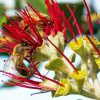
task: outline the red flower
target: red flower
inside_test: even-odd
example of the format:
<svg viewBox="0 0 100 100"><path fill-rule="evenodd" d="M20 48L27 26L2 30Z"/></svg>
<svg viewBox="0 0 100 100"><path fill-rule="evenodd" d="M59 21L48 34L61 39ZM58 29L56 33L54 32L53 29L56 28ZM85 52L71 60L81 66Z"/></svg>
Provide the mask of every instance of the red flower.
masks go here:
<svg viewBox="0 0 100 100"><path fill-rule="evenodd" d="M41 27L43 29L44 35L43 37L45 37L58 51L69 63L74 69L77 73L77 70L67 57L63 54L63 52L58 49L47 37L49 35L53 35L54 37L57 33L59 31L63 32L65 36L66 37L66 22L68 23L66 19L63 11L61 11L59 5L52 0L52 4L51 5L50 1L46 1L50 15L50 18L43 16L37 11L29 4L28 5L35 14L39 19L39 20L32 18L32 16L26 7L22 10L20 10L18 14L22 21L23 20L25 22L26 26L24 28L20 20L17 18L14 20L13 20L8 17L7 17L11 24L4 24L4 29L2 31L5 36L8 36L14 40L15 40L16 45L18 44L22 44L22 46L27 46L31 47L31 53L33 53L36 49L36 48L41 46L43 41L43 39L38 31L38 27ZM6 75L19 81L17 82L10 82L6 83L5 81L6 84L25 87L38 89L42 89L39 85L40 82L32 81L29 80L29 79L14 75L13 74L2 71L0 72L2 72ZM41 75L39 71L34 63L34 61L30 61L28 62L33 64L31 65L30 63L30 69L24 68L21 66L19 66L17 67L27 72L28 73L30 73L30 76L34 75L34 74L38 76L43 81L45 79L49 80L57 84L62 86L63 85L58 82L45 76ZM56 8L59 11L57 12L56 13ZM72 32L73 32L71 28L70 26L71 33ZM12 46L13 44L14 43L9 44ZM35 71L30 71L33 69ZM74 34L72 33L74 37L75 38ZM7 49L6 52L8 52ZM59 16L58 18L56 17ZM68 38L64 38L66 39ZM26 57L25 59L27 59ZM9 49L9 46L8 47ZM13 47L14 49L14 46Z"/></svg>
<svg viewBox="0 0 100 100"><path fill-rule="evenodd" d="M79 24L74 14L76 10L76 8L72 11L68 4L66 4L67 7L71 15L70 16L68 19L66 18L64 13L60 8L57 2L54 2L54 0L45 0L45 2L48 8L48 11L50 15L50 17L46 16L45 14L41 14L40 12L36 10L28 3L28 7L31 9L32 13L27 10L29 9L25 7L22 11L21 9L18 14L20 18L23 21L21 21L17 18L14 20L13 20L8 17L7 17L11 23L12 24L4 24L4 28L2 31L5 36L8 36L15 40L15 42L13 43L6 41L8 43L4 43L3 45L8 47L5 48L9 48L10 52L12 52L16 44L22 44L22 46L28 46L31 52L30 55L36 50L36 48L41 46L43 42L44 39L49 42L52 46L56 48L56 49L62 57L66 59L66 60L72 67L77 74L78 74L78 70L77 69L73 64L64 54L51 40L49 40L48 36L50 35L55 36L59 31L63 33L64 35L65 40L68 41L66 30L68 30L72 33L71 34L77 44L77 41L76 36L73 30L73 28L74 24L77 29L79 35L82 36L82 33L84 33L99 55L100 55L100 52L93 42L84 31L84 30ZM64 86L57 81L42 75L41 74L38 69L34 61L31 60L29 61L30 65L30 69L27 70L23 68L21 67L23 66L17 67L26 71L31 74L29 75L40 79L40 81L38 81L30 80L30 79L19 76L17 76L7 72L1 71L0 72L2 72L6 75L19 81L17 82L8 82L10 83L5 82L6 84L18 86L29 88L40 89L44 88L39 84L45 80L43 79L49 80L59 85ZM93 35L92 23L90 17L89 11L86 3L85 0L84 1L84 3L86 7L88 13L87 17L88 19L88 23L91 37L94 38ZM43 32L43 37L40 35L39 30L40 28ZM72 27L70 21L70 20L73 19L74 21ZM8 51L8 50L5 50L5 52L8 52ZM10 45L8 46L7 44L9 43ZM24 21L25 27L23 24ZM29 59L25 58L23 59L27 59L27 60ZM33 17L36 16L37 18ZM49 87L46 88L50 89ZM3 51L2 49L1 51ZM35 75L37 76L34 76Z"/></svg>

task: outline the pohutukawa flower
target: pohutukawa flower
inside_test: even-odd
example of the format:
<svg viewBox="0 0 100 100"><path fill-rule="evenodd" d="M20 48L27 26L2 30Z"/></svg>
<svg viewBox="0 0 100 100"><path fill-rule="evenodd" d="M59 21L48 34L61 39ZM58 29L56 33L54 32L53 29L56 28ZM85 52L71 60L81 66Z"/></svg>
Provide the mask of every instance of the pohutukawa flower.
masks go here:
<svg viewBox="0 0 100 100"><path fill-rule="evenodd" d="M17 73L18 74L5 71L1 71L4 75L16 80L12 80L9 82L3 82L6 84L15 86L19 86L27 88L38 89L42 91L41 93L47 91L51 91L53 96L63 96L69 94L79 94L88 97L92 98L99 99L100 92L98 92L100 85L97 76L98 73L100 68L100 52L99 48L100 42L94 37L92 23L88 7L85 0L83 0L84 6L86 7L87 13L87 20L90 32L90 36L89 37L77 20L75 16L76 7L72 10L68 4L66 4L66 6L70 14L71 15L67 18L64 13L60 8L58 4L55 0L44 0L46 5L48 9L48 15L38 11L28 3L27 4L28 6L23 9L18 11L17 13L18 17L13 20L11 19L7 16L7 17L10 22L10 24L5 24L3 25L3 29L1 30L5 37L4 39L0 39L0 52L5 52L10 53L11 56L4 66L5 67L9 66L7 62L9 62L13 63L13 65L11 69L16 71ZM44 66L47 71L53 71L55 74L53 79L50 78L40 73L38 66L40 63L45 61L49 62ZM66 46L67 45L73 52L73 54L68 57L63 53ZM81 59L80 65L75 65L74 62L75 62L77 57L76 55L79 55ZM72 36L72 40L68 40L67 30L68 31L69 31ZM80 37L76 37L76 35L73 29L76 28L79 36ZM30 64L27 67L23 60L25 60ZM10 37L13 41L13 42L7 39L6 37ZM89 79L92 79L93 83L92 85ZM72 23L70 20L73 20L73 25ZM37 78L38 80L34 80L34 78ZM87 85L87 84L91 85L91 87ZM92 88L93 92L90 92ZM29 78L33 77L33 79Z"/></svg>

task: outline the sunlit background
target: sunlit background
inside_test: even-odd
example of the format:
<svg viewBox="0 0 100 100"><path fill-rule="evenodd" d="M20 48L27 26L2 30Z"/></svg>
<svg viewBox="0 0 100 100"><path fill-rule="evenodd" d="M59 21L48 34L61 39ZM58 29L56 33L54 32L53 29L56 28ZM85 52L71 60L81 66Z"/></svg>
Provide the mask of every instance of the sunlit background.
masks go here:
<svg viewBox="0 0 100 100"><path fill-rule="evenodd" d="M82 96L76 95L70 95L62 97L54 98L53 99L50 92L41 94L38 94L31 96L32 93L36 93L40 91L38 91L33 89L27 89L19 87L13 87L5 86L2 81L3 80L5 80L3 75L0 72L0 98L4 100L36 100L67 100L91 100ZM9 23L7 19L4 15L4 13L8 16L12 18L17 15L15 14L16 10L17 9L21 9L26 6L27 6L26 3L27 2L31 3L35 8L42 12L47 13L47 9L45 5L44 4L43 0L0 0L0 28L2 28L3 23ZM61 9L63 9L65 12L67 17L67 12L66 8L65 3L69 3L71 7L72 7L76 6L77 10L75 14L77 18L80 23L81 24L85 27L85 31L89 32L87 27L86 20L86 11L83 5L82 0L56 0L59 2ZM100 39L100 24L98 26L97 21L98 19L100 23L100 1L100 0L86 0L90 9L92 21L93 22L94 32L96 36ZM9 55L5 54L0 54L0 68L1 70L5 69L3 68L5 63L4 64L4 60L7 60L9 57ZM70 51L68 48L67 51L65 49L65 53L68 57L69 56L71 52ZM78 57L77 56L76 63L77 64L79 62L80 58ZM40 67L41 73L43 73L46 71ZM50 73L49 76L52 76L53 74L54 73ZM1 36L3 35L1 34L0 34ZM43 64L42 65L43 67Z"/></svg>

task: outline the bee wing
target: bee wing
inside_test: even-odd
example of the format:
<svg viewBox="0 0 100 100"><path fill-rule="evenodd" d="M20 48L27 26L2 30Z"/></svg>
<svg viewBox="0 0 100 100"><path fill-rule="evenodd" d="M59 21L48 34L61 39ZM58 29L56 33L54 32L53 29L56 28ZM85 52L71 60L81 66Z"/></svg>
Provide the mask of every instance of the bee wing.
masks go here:
<svg viewBox="0 0 100 100"><path fill-rule="evenodd" d="M16 64L16 60L17 58L15 56L11 55L5 63L3 69L5 71L13 74L17 74L17 71L15 69Z"/></svg>
<svg viewBox="0 0 100 100"><path fill-rule="evenodd" d="M9 60L5 61L5 63L3 67L3 69L4 71L15 75L19 75L17 71L16 70L16 63L17 57L12 55L7 59ZM14 78L11 78L5 75L6 74L1 74L3 75L2 78L3 81L8 83L8 85L10 81L17 82L15 81L19 81ZM4 84L3 86L5 86Z"/></svg>

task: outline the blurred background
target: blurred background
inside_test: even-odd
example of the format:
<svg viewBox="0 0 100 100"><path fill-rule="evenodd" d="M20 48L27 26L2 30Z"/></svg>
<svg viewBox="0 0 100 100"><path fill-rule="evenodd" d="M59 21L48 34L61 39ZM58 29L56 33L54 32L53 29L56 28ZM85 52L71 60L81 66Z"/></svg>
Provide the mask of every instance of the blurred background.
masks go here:
<svg viewBox="0 0 100 100"><path fill-rule="evenodd" d="M13 87L5 86L0 80L0 98L4 99L2 100L6 100L8 99L13 100L14 97L14 100L22 99L27 100L27 99L32 100L35 98L35 99L40 100L40 98L46 100L46 99L51 100L65 100L67 98L71 100L80 100L78 99L86 100L90 100L87 98L85 98L81 96L71 96L63 97L52 99L51 95L52 94L48 93L43 94L35 95L31 97L30 94L36 92L35 90L19 88L20 87ZM12 18L18 15L15 14L16 10L17 9L21 9L26 6L26 2L28 2L36 8L37 10L42 11L42 12L47 14L47 8L44 3L44 0L0 0L0 30L3 26L3 23L9 23L9 22L5 16L4 13L8 16ZM72 8L76 7L77 9L75 13L75 15L79 22L84 28L87 33L89 33L88 26L87 28L86 12L85 8L84 8L82 0L58 0L56 1L60 3L59 4L62 10L64 10L65 13L68 18L69 14L66 7L65 3L69 3L69 4ZM91 14L91 16L93 24L94 32L98 39L100 40L100 0L86 0L90 10ZM3 69L4 63L4 60L7 60L9 56L9 55L2 53L0 55L0 69L4 70ZM0 73L0 78L2 81L2 77L3 77ZM1 36L2 36L1 32L0 35ZM70 35L69 36L70 38Z"/></svg>

